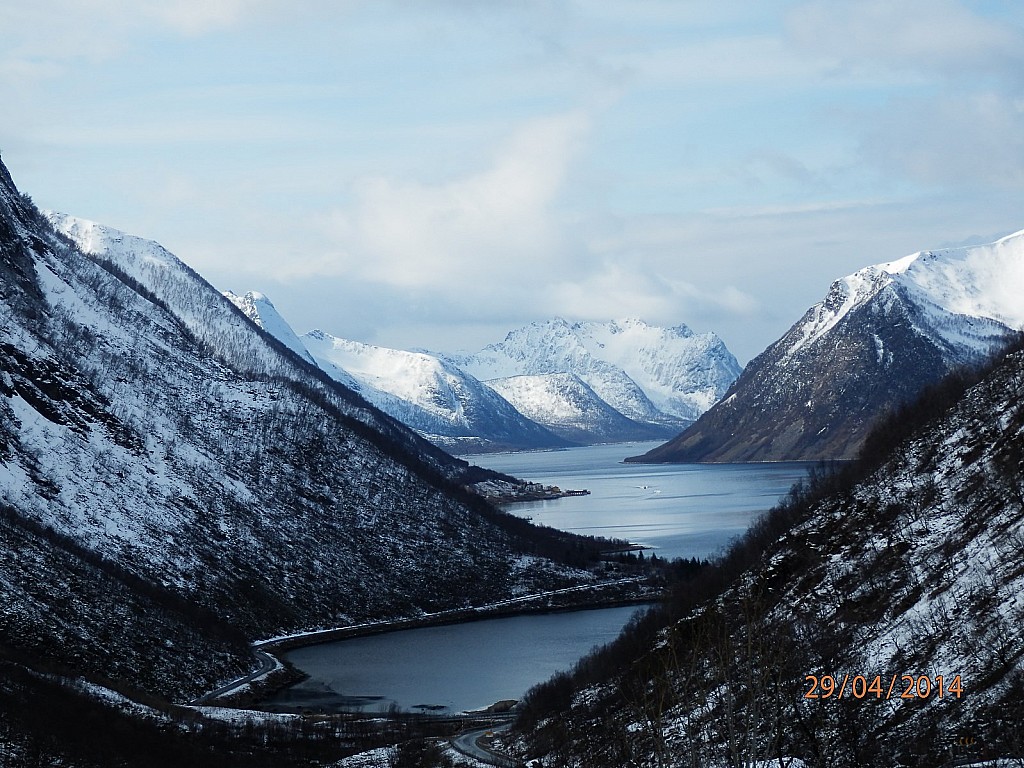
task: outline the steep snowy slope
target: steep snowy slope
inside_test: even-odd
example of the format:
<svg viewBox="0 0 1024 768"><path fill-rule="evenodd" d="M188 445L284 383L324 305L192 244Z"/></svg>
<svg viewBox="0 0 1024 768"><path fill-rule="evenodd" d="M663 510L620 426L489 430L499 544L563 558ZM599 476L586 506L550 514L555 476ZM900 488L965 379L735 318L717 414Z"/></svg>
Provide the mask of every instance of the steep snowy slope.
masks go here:
<svg viewBox="0 0 1024 768"><path fill-rule="evenodd" d="M88 256L55 232L0 166L0 542L0 647L41 661L63 663L79 672L109 675L166 695L197 692L246 664L240 638L479 602L586 576L529 555L548 536L507 517L461 487L474 476L467 466L422 440L259 329L220 294L159 246L111 232L68 227L92 251Z"/></svg>
<svg viewBox="0 0 1024 768"><path fill-rule="evenodd" d="M623 659L603 675L596 661L582 667L592 672L586 688L570 698L562 682L560 701L573 701L569 712L536 711L540 728L529 737L530 749L548 753L544 765L759 765L781 757L803 766L964 765L980 759L1015 758L984 765L1017 765L1024 754L1024 355L1017 351L962 395L958 383L946 384L873 434L863 463L798 494L731 551L720 567L678 590L677 621L649 632L641 659L632 654L638 640L623 646Z"/></svg>
<svg viewBox="0 0 1024 768"><path fill-rule="evenodd" d="M318 329L302 336L302 342L321 368L344 383L347 376L355 380L358 391L372 403L437 444L454 451L495 450L562 447L567 443L519 412L495 391L457 368L430 354L392 349L337 338Z"/></svg>
<svg viewBox="0 0 1024 768"><path fill-rule="evenodd" d="M222 293L228 299L251 320L264 330L306 361L315 365L316 363L292 328L282 317L268 297L261 293L250 291L240 297L229 290ZM53 221L58 229L65 231L69 229L61 226L62 220ZM355 380L338 380L350 388ZM63 217L63 221L67 222L67 217ZM87 252L94 252L85 247ZM92 225L93 230L97 225Z"/></svg>
<svg viewBox="0 0 1024 768"><path fill-rule="evenodd" d="M645 461L737 461L847 459L854 455L873 421L952 369L981 361L1024 324L1024 235L1017 233L990 245L918 253L897 261L869 267L834 283L825 299L813 307L779 340L751 362L723 400L677 438L636 460Z"/></svg>
<svg viewBox="0 0 1024 768"><path fill-rule="evenodd" d="M664 430L676 429L693 421L720 397L740 372L740 366L714 334L695 335L684 326L668 329L652 327L636 319L605 323L571 323L557 319L511 331L503 342L489 346L477 354L451 357L454 363L482 380L561 373L574 374L605 402L628 419ZM551 402L543 397L527 407L543 424L558 424L570 415L551 411L543 419L539 416ZM546 388L539 381L532 388L539 393ZM599 434L602 425L595 425Z"/></svg>
<svg viewBox="0 0 1024 768"><path fill-rule="evenodd" d="M100 224L49 211L46 216L58 231L67 236L85 253L108 269L141 287L176 316L187 332L209 347L228 364L265 376L278 376L300 387L312 387L317 395L328 398L333 406L403 447L410 455L427 461L446 477L458 480L467 464L455 460L367 402L352 390L336 386L337 382L303 357L297 366L294 351L251 322L234 304L223 297L214 299L208 294L212 287L191 269L157 243Z"/></svg>

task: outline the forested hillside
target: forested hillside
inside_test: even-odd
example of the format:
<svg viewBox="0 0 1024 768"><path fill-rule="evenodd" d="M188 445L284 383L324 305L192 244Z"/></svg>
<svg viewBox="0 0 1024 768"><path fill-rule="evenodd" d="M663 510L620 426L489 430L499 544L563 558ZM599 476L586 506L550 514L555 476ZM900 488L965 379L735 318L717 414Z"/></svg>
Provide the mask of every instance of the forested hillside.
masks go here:
<svg viewBox="0 0 1024 768"><path fill-rule="evenodd" d="M951 760L1024 756L1024 455L1024 356L1019 347L981 374L955 374L885 421L869 438L859 461L833 472L823 471L755 526L720 562L681 582L669 606L638 623L617 645L581 664L575 675L559 678L533 692L514 748L548 766L750 766L781 757L784 765L831 766L901 765L936 766Z"/></svg>
<svg viewBox="0 0 1024 768"><path fill-rule="evenodd" d="M201 278L169 254L130 247L89 255L58 234L0 166L0 549L0 650L40 668L50 665L163 696L190 697L251 667L248 641L285 632L471 605L594 578L563 561L585 562L594 544L540 529L500 512L465 486L490 475L447 455L376 409L260 330Z"/></svg>

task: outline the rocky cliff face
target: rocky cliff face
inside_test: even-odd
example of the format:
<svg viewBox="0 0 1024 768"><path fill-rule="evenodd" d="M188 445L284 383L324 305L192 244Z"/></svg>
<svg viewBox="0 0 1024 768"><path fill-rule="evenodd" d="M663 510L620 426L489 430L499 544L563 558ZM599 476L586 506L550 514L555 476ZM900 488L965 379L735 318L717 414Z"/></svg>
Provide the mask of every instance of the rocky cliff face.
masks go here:
<svg viewBox="0 0 1024 768"><path fill-rule="evenodd" d="M290 350L307 362L316 366L316 362L296 333L280 314L267 296L259 292L251 291L240 296L230 291L226 291L222 294L247 317ZM67 226L68 217L61 217L55 220L55 226L64 231L74 232L77 228L84 226L84 222L77 221L71 226ZM338 382L349 388L355 388L356 382L350 378ZM98 225L93 224L89 226L93 230L102 229L113 232L107 228L102 228Z"/></svg>
<svg viewBox="0 0 1024 768"><path fill-rule="evenodd" d="M752 361L722 400L674 440L635 460L656 462L721 461L834 460L852 458L875 420L958 366L977 364L1024 325L1024 306L1013 294L1024 287L1024 232L990 245L916 254L896 262L869 267L834 283L825 299L810 309L783 337Z"/></svg>

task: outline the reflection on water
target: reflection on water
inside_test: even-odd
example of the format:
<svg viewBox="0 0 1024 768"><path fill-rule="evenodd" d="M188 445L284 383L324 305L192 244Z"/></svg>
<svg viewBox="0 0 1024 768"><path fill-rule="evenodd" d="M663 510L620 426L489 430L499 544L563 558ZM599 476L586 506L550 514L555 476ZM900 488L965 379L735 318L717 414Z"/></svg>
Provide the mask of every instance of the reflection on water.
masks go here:
<svg viewBox="0 0 1024 768"><path fill-rule="evenodd" d="M670 464L642 465L621 463L626 457L639 455L660 444L654 442L593 446L557 451L476 455L467 458L473 463L532 481L567 488L587 488L591 495L509 505L508 511L546 525L585 534L624 538L655 547L659 557L704 557L716 554L733 538L743 533L757 516L770 508L798 481L806 477L808 463L712 464Z"/></svg>

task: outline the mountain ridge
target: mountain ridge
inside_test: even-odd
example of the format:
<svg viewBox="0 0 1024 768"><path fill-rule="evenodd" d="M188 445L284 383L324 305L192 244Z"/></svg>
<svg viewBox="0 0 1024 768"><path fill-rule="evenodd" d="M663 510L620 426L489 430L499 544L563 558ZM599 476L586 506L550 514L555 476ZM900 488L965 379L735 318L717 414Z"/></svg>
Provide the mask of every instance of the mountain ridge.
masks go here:
<svg viewBox="0 0 1024 768"><path fill-rule="evenodd" d="M638 319L571 323L561 318L531 324L508 332L504 340L473 354L463 353L447 356L454 364L483 381L503 381L507 389L513 376L520 391L527 390L547 395L528 403L520 401L533 419L557 432L570 415L555 407L560 398L551 398L555 383L540 379L527 385L525 377L572 373L597 397L628 420L612 431L601 407L591 409L600 415L592 430L599 443L665 436L688 424L717 400L740 372L739 364L715 334L696 335L683 324L667 329L649 325ZM581 433L587 430L581 421L571 427ZM577 389L573 400L585 396ZM563 398L569 396L563 382Z"/></svg>
<svg viewBox="0 0 1024 768"><path fill-rule="evenodd" d="M545 556L587 558L584 539L556 535L504 514L469 489L470 484L493 475L446 454L332 379L261 329L188 267L155 244L126 236L90 240L88 255L59 233L20 191L0 162L0 548L12 556L0 558L0 650L170 697L192 696L244 671L250 662L245 638L476 604L595 579L591 572Z"/></svg>
<svg viewBox="0 0 1024 768"><path fill-rule="evenodd" d="M899 260L871 266L834 282L825 298L810 308L788 332L751 361L723 399L673 440L628 462L847 460L853 458L873 422L955 368L978 364L1024 326L1024 311L1014 299L1024 287L1024 231L987 245L940 251L922 251Z"/></svg>

